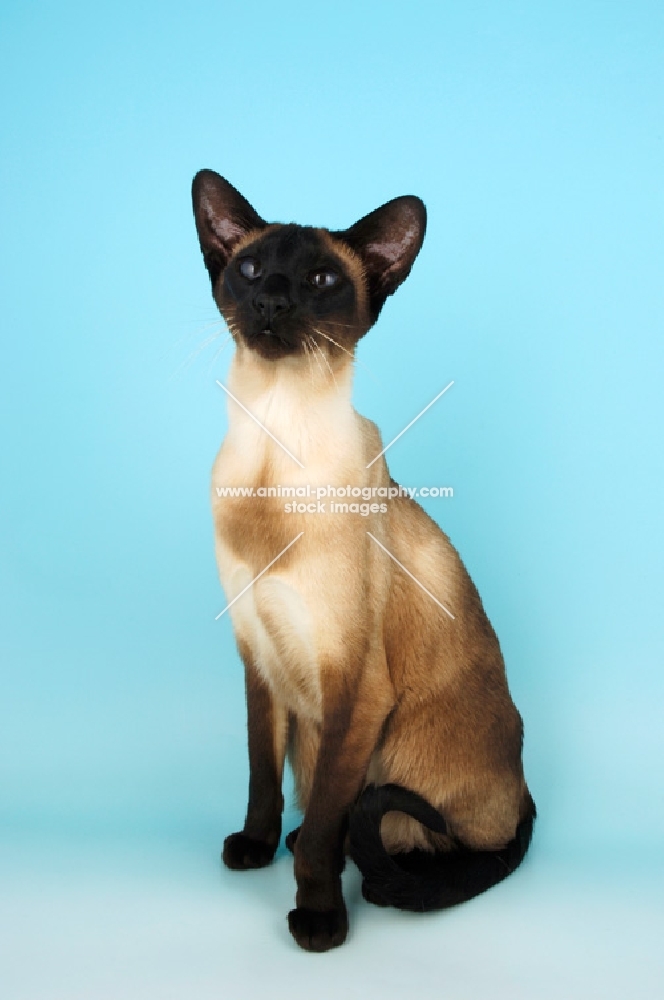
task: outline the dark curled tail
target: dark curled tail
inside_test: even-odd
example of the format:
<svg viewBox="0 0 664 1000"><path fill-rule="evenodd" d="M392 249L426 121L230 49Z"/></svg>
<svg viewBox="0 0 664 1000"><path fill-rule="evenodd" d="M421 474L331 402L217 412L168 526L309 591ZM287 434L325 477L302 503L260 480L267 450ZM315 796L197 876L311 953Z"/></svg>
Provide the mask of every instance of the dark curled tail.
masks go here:
<svg viewBox="0 0 664 1000"><path fill-rule="evenodd" d="M461 844L451 851L432 853L418 850L390 856L385 849L380 832L381 820L386 813L395 810L409 815L434 832L444 834L450 833L443 816L418 794L394 784L367 787L351 812L349 823L350 854L363 875L363 895L370 901L380 905L390 905L404 910L425 911L446 908L474 897L506 877L520 865L530 843L536 811L532 801L527 815L518 825L514 839L498 851L472 850Z"/></svg>

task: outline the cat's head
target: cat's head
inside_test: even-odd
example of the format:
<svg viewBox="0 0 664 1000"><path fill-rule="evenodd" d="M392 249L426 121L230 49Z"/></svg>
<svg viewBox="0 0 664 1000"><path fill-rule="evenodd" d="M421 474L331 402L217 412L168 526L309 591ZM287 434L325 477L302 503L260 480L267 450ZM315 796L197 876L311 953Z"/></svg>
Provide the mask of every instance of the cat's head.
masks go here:
<svg viewBox="0 0 664 1000"><path fill-rule="evenodd" d="M235 339L241 341L264 358L275 359L304 352L307 339L312 337L333 356L337 345L348 352L375 322L384 303L408 275L423 242L427 214L421 199L409 195L390 201L342 232L291 224L267 224L231 184L212 170L201 170L194 178L192 193L195 219L204 260L211 278L214 298Z"/></svg>

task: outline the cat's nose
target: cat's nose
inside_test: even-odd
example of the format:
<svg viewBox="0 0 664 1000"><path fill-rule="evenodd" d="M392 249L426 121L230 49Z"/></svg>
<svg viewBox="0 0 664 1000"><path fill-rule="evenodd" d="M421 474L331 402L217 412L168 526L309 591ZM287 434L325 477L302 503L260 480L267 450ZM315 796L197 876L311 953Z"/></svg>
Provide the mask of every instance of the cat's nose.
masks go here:
<svg viewBox="0 0 664 1000"><path fill-rule="evenodd" d="M259 292L254 301L256 307L266 323L271 323L272 320L286 312L290 309L290 300L284 295L277 293Z"/></svg>
<svg viewBox="0 0 664 1000"><path fill-rule="evenodd" d="M289 310L291 306L290 300L284 293L271 293L263 291L256 295L254 302L256 309L264 320L269 324L276 318Z"/></svg>
<svg viewBox="0 0 664 1000"><path fill-rule="evenodd" d="M290 289L288 280L285 276L273 274L268 277L254 299L254 307L266 324L271 324L273 320L287 312L291 309L292 303L289 293Z"/></svg>

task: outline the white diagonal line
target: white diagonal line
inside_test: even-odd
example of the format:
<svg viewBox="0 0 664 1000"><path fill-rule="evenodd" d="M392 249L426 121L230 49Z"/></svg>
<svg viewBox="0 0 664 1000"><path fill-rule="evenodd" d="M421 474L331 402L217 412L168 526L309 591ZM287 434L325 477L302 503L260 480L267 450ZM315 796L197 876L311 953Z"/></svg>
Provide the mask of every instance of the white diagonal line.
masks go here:
<svg viewBox="0 0 664 1000"><path fill-rule="evenodd" d="M454 383L453 379L421 412L388 444L383 449L366 467L367 469L372 465L404 434Z"/></svg>
<svg viewBox="0 0 664 1000"><path fill-rule="evenodd" d="M266 428L264 424L241 403L230 391L225 385L218 380L215 380L217 385L219 385L235 403L240 406L243 411L267 434L272 440L302 468L305 468L303 464Z"/></svg>
<svg viewBox="0 0 664 1000"><path fill-rule="evenodd" d="M420 582L401 562L376 538L368 530L367 533L373 540L428 596L454 621L456 617Z"/></svg>
<svg viewBox="0 0 664 1000"><path fill-rule="evenodd" d="M249 589L267 571L301 536L305 532L301 531L259 574L246 586L243 589L214 619L217 620L224 615L227 610Z"/></svg>

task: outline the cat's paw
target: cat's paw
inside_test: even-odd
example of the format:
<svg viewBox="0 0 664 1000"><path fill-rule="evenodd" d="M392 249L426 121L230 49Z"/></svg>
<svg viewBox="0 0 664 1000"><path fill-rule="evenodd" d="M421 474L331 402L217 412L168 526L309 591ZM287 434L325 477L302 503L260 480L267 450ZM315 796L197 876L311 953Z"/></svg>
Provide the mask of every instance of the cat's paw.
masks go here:
<svg viewBox="0 0 664 1000"><path fill-rule="evenodd" d="M272 860L276 850L276 846L261 840L257 840L249 837L241 832L237 832L225 838L222 856L224 864L232 870L243 870L260 868L269 864Z"/></svg>
<svg viewBox="0 0 664 1000"><path fill-rule="evenodd" d="M348 930L348 921L345 907L323 911L318 911L302 907L298 907L288 914L289 929L298 944L305 950L316 952L323 952L339 946L345 941Z"/></svg>
<svg viewBox="0 0 664 1000"><path fill-rule="evenodd" d="M292 853L294 853L294 849L297 838L300 831L301 827L298 827L288 833L285 839L285 845L288 850Z"/></svg>

